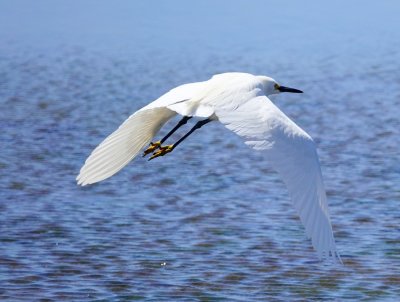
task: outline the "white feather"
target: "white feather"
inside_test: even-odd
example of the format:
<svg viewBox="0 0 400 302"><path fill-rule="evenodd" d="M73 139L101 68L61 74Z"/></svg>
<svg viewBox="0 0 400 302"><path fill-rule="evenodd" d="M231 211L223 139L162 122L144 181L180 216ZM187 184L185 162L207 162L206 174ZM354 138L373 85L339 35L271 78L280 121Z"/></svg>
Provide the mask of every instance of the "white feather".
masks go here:
<svg viewBox="0 0 400 302"><path fill-rule="evenodd" d="M79 185L85 185L95 183L110 177L122 169L126 165L149 143L159 130L163 124L171 118L176 113L166 108L155 108L146 110L139 111L130 116L120 127L103 141L90 155L81 169L77 179Z"/></svg>
<svg viewBox="0 0 400 302"><path fill-rule="evenodd" d="M228 107L216 108L216 116L227 128L244 138L246 143L256 149L266 153L273 168L280 174L290 193L293 204L305 228L307 235L311 238L313 246L321 257L330 255L341 260L336 248L331 226L323 181L315 144L310 136L306 133L285 115L265 96L258 96L243 103L234 110Z"/></svg>
<svg viewBox="0 0 400 302"><path fill-rule="evenodd" d="M130 116L117 130L108 137L95 149L86 161L77 178L79 184L84 185L98 182L115 174L137 155L153 138L165 122L177 113L186 116L208 117L214 120L218 120L230 130L244 138L246 144L255 149L266 153L272 166L282 177L290 193L293 204L315 249L320 257L330 257L340 260L335 243L329 216L325 190L315 144L309 135L299 127L282 112L268 99L267 95L277 93L277 83L271 78L243 73L225 73L213 77L208 81L183 85L175 88Z"/></svg>
<svg viewBox="0 0 400 302"><path fill-rule="evenodd" d="M79 174L76 179L79 185L84 185L96 183L110 177L119 171L131 161L153 138L167 121L176 115L176 111L167 108L169 106L192 98L201 87L203 83L192 83L176 87L159 98L131 115L119 128L105 139L92 153L87 159Z"/></svg>

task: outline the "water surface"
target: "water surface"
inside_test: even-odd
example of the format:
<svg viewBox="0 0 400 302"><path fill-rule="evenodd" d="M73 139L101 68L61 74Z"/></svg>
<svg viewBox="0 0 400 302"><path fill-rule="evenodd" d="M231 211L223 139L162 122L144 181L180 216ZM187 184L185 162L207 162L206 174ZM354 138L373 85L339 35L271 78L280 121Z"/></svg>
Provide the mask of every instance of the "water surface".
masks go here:
<svg viewBox="0 0 400 302"><path fill-rule="evenodd" d="M22 1L1 1L0 6L0 140L0 297L2 301L295 301L396 301L400 294L400 193L399 136L400 94L398 4L394 1L379 3L338 1L328 5L313 0L300 3L267 1L203 1L197 4L180 1L118 1L113 4L95 1L80 3L41 1L32 4ZM311 135L318 145L337 245L346 266L319 261L290 202L287 190L264 156L247 148L240 139L218 124L208 124L168 156L149 162L139 158L114 177L99 184L82 188L75 185L75 177L91 150L133 112L176 85L209 78L212 74L227 71L242 71L273 76L283 84L305 90L304 95L279 95L274 102ZM187 129L182 129L171 141L178 139ZM160 136L172 127L171 122Z"/></svg>

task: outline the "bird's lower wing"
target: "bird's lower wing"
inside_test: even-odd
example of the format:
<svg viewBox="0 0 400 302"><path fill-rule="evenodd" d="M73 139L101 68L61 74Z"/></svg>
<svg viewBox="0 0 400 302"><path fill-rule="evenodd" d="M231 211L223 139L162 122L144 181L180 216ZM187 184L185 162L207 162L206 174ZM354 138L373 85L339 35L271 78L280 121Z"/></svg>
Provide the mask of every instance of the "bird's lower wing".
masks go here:
<svg viewBox="0 0 400 302"><path fill-rule="evenodd" d="M119 171L126 165L139 153L141 149L147 145L160 129L164 123L175 115L178 111L171 107L175 104L179 104L195 96L204 86L204 82L198 82L181 85L169 91L154 101L139 110L132 115L114 132L103 141L90 155L81 169L77 178L78 184L85 185L95 183L110 177Z"/></svg>
<svg viewBox="0 0 400 302"><path fill-rule="evenodd" d="M110 177L119 171L133 159L140 151L144 147L149 143L163 125L165 123L177 113L166 108L161 107L138 111L130 116L117 130L110 135L98 146L95 149L87 159L79 174L76 179L78 183L83 186L89 184L95 183Z"/></svg>
<svg viewBox="0 0 400 302"><path fill-rule="evenodd" d="M340 258L336 250L334 238L330 221L325 191L319 161L314 143L310 136L306 133L277 108L266 96L258 96L236 107L224 106L216 109L216 114L220 122L237 134L245 139L245 143L255 149L265 151L273 167L282 177L290 193L292 201L301 219L307 234L312 240L312 244L320 257L327 257Z"/></svg>

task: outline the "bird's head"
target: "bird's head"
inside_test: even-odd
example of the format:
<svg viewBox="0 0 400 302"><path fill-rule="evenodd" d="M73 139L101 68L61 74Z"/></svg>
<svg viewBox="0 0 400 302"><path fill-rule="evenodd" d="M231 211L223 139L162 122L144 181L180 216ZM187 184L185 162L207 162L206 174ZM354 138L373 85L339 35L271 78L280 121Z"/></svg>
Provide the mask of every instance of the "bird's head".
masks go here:
<svg viewBox="0 0 400 302"><path fill-rule="evenodd" d="M294 88L290 88L285 86L283 86L278 83L273 79L269 77L263 76L259 76L262 82L264 87L264 91L267 96L284 92L297 93L303 93L303 91Z"/></svg>

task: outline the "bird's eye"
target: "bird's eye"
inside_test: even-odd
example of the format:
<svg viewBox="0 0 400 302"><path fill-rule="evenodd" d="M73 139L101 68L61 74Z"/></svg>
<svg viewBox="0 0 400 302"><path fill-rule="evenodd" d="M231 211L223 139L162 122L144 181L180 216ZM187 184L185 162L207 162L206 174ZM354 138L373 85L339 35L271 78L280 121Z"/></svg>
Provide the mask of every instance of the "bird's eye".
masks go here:
<svg viewBox="0 0 400 302"><path fill-rule="evenodd" d="M279 90L279 85L278 84L274 84L274 88L275 90Z"/></svg>

